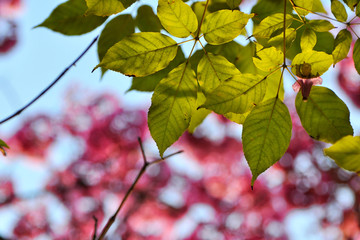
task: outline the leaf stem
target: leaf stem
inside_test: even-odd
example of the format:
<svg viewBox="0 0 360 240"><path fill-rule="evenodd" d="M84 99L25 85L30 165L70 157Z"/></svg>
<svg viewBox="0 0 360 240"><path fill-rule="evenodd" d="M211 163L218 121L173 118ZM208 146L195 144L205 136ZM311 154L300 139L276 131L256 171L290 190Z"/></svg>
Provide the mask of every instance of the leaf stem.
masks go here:
<svg viewBox="0 0 360 240"><path fill-rule="evenodd" d="M199 25L196 37L195 39L198 41L200 33L201 27L203 23L207 9L209 2L209 0L207 0L205 5L203 14L200 22Z"/></svg>
<svg viewBox="0 0 360 240"><path fill-rule="evenodd" d="M28 103L20 109L11 115L0 121L0 125L6 122L19 115L25 110L38 100L41 97L57 83L67 72L71 67L76 65L76 64L85 54L93 45L97 40L98 39L98 35L89 45L80 55L80 56L73 61L67 68L65 68L61 74L47 87L39 94L33 99Z"/></svg>

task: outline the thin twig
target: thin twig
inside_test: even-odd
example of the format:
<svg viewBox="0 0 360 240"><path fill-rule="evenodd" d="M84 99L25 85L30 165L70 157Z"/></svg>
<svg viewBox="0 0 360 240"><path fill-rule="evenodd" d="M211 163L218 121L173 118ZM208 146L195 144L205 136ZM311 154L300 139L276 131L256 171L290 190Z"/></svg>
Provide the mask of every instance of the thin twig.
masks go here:
<svg viewBox="0 0 360 240"><path fill-rule="evenodd" d="M2 124L8 121L16 116L20 115L23 111L29 107L34 103L41 97L57 83L67 72L67 71L79 61L98 39L98 35L90 44L80 55L77 59L68 66L53 82L38 95L32 100L23 107L8 117L0 121L0 124Z"/></svg>
<svg viewBox="0 0 360 240"><path fill-rule="evenodd" d="M96 240L97 236L97 232L98 220L95 216L93 216L94 224L94 231L93 235L92 240Z"/></svg>
<svg viewBox="0 0 360 240"><path fill-rule="evenodd" d="M134 181L130 187L129 188L121 202L114 214L110 217L105 226L101 232L99 238L98 236L98 240L103 240L108 231L112 225L115 221L118 214L122 208L126 201L133 191L136 185L149 166L163 161L168 158L175 155L183 152L184 151L179 151L164 157L160 159L155 160L151 162L146 161L146 157L141 138L138 138L139 143L143 157L144 163Z"/></svg>

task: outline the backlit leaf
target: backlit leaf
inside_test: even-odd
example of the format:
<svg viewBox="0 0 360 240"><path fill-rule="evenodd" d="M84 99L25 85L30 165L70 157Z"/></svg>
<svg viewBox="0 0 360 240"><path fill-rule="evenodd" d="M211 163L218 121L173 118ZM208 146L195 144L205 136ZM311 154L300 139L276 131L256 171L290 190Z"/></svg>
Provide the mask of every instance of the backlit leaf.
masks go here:
<svg viewBox="0 0 360 240"><path fill-rule="evenodd" d="M253 35L254 36L260 38L268 38L277 30L283 28L284 22L284 15L281 13L277 13L267 17L263 20L260 23L255 29ZM286 28L290 26L293 20L293 17L287 13L286 18Z"/></svg>
<svg viewBox="0 0 360 240"><path fill-rule="evenodd" d="M314 139L330 143L334 143L346 135L353 135L353 130L349 121L349 110L343 101L332 91L329 88L313 86L307 101L303 101L303 98L301 92L297 94L295 103L297 112L301 120L302 125L310 136Z"/></svg>
<svg viewBox="0 0 360 240"><path fill-rule="evenodd" d="M307 26L314 30L314 31L319 32L327 32L332 29L335 28L329 21L325 20L310 20L307 22Z"/></svg>
<svg viewBox="0 0 360 240"><path fill-rule="evenodd" d="M337 164L339 166L349 171L351 171L355 172L359 174L360 172L360 136L345 136L336 142L335 144L328 148L324 149L324 154L328 156L334 160Z"/></svg>
<svg viewBox="0 0 360 240"><path fill-rule="evenodd" d="M190 6L186 4L181 0L159 0L158 3L157 14L163 27L171 34L174 36L182 38L188 37L190 34L195 33L198 27L198 22L195 14L192 10Z"/></svg>
<svg viewBox="0 0 360 240"><path fill-rule="evenodd" d="M284 39L283 33L281 33L277 35L273 37L272 37L268 40L268 44L271 46L275 47L278 51L279 50L283 51L283 37ZM297 33L296 29L292 28L288 28L285 33L286 45L286 49L288 49L296 38Z"/></svg>
<svg viewBox="0 0 360 240"><path fill-rule="evenodd" d="M359 5L360 1L360 0L344 0L344 1L349 7L353 12L355 8L355 7Z"/></svg>
<svg viewBox="0 0 360 240"><path fill-rule="evenodd" d="M225 117L231 121L239 124L243 124L245 122L246 118L250 113L250 111L248 111L248 112L240 114L232 113L228 113L224 114Z"/></svg>
<svg viewBox="0 0 360 240"><path fill-rule="evenodd" d="M269 72L279 67L283 62L283 52L282 52L278 50L274 47L269 47L271 48L264 48L256 52L257 57L253 57L253 61L256 67L263 71L268 72Z"/></svg>
<svg viewBox="0 0 360 240"><path fill-rule="evenodd" d="M152 103L148 113L148 123L150 132L158 147L161 158L163 155L164 151L176 141L184 132L189 126L191 118L191 115L196 108L197 86L197 79L196 81L195 73L188 64L184 63L171 71L167 77L160 81L156 88L152 97Z"/></svg>
<svg viewBox="0 0 360 240"><path fill-rule="evenodd" d="M254 105L259 103L264 98L266 90L266 83L265 78L259 75L247 74L238 74L229 79L225 81L215 89L211 93L207 95L207 99L205 103L201 106L212 110L217 113L224 114L229 112L238 113L244 113L250 110Z"/></svg>
<svg viewBox="0 0 360 240"><path fill-rule="evenodd" d="M146 5L144 5L139 8L138 9L136 19L136 24L140 30L140 31L145 32L159 32L162 28L162 26L158 17L154 14L153 10L150 6Z"/></svg>
<svg viewBox="0 0 360 240"><path fill-rule="evenodd" d="M360 75L360 39L357 39L354 46L353 53L353 57L355 68Z"/></svg>
<svg viewBox="0 0 360 240"><path fill-rule="evenodd" d="M195 108L193 111L190 123L188 130L190 133L194 133L195 130L203 121L211 112L210 110L203 108L201 108L197 109L199 107L203 104L205 103L206 99L205 95L200 91L198 91L197 96L196 105L196 110Z"/></svg>
<svg viewBox="0 0 360 240"><path fill-rule="evenodd" d="M253 14L246 14L240 11L234 10L235 11L227 10L219 10L219 11L209 14L205 19L201 29L204 34L204 37L207 42L214 45L217 45L229 42L235 38L240 34L250 18L253 17Z"/></svg>
<svg viewBox="0 0 360 240"><path fill-rule="evenodd" d="M0 151L3 155L4 156L8 155L6 153L5 147L6 148L10 149L9 148L9 147L4 141L0 139Z"/></svg>
<svg viewBox="0 0 360 240"><path fill-rule="evenodd" d="M85 16L85 14L87 7L85 0L68 0L68 1L56 7L47 19L36 27L45 27L57 32L61 33L65 35L80 35L89 32L93 30L102 24L106 19L106 17L95 16L91 15Z"/></svg>
<svg viewBox="0 0 360 240"><path fill-rule="evenodd" d="M306 10L312 10L313 6L313 0L293 0L295 4L297 7L301 7L302 8L297 8L297 12L301 15L305 16L306 15L310 12Z"/></svg>
<svg viewBox="0 0 360 240"><path fill-rule="evenodd" d="M258 176L267 169L278 161L283 156L289 145L290 139L291 138L292 124L289 112L285 104L279 98L273 98L261 103L254 108L247 117L244 123L243 128L242 138L245 157L250 167L252 174L252 185Z"/></svg>
<svg viewBox="0 0 360 240"><path fill-rule="evenodd" d="M223 81L237 74L240 74L240 71L231 63L224 57L220 55L215 55L211 53L208 53L203 56L198 65L197 74L200 86L205 95L217 87Z"/></svg>
<svg viewBox="0 0 360 240"><path fill-rule="evenodd" d="M346 10L344 6L340 1L336 0L332 0L331 3L331 11L337 20L344 22L346 22L348 17Z"/></svg>
<svg viewBox="0 0 360 240"><path fill-rule="evenodd" d="M299 54L295 56L292 62L292 72L297 75L296 67L301 65L305 63L307 63L311 65L311 75L312 77L319 76L326 72L333 62L333 60L332 56L323 52L311 51L308 51L300 53Z"/></svg>
<svg viewBox="0 0 360 240"><path fill-rule="evenodd" d="M87 15L91 15L91 14L99 16L109 16L123 11L124 10L136 1L137 0L86 0L87 6L88 6L88 10L86 12Z"/></svg>
<svg viewBox="0 0 360 240"><path fill-rule="evenodd" d="M301 36L300 45L303 52L310 50L312 50L316 44L317 40L316 33L310 28L306 28Z"/></svg>
<svg viewBox="0 0 360 240"><path fill-rule="evenodd" d="M149 75L167 67L171 61L175 58L177 52L178 44L171 38L158 32L141 32L139 33L135 33L128 36L123 39L110 48L100 63L95 68L101 67L120 72L128 76L139 77Z"/></svg>
<svg viewBox="0 0 360 240"><path fill-rule="evenodd" d="M337 35L334 42L334 49L332 53L333 59L335 64L340 61L347 57L349 52L352 40L352 36L350 32L348 30L344 29L342 29Z"/></svg>
<svg viewBox="0 0 360 240"><path fill-rule="evenodd" d="M242 0L226 0L226 2L231 9L236 9L236 8L238 9L240 4Z"/></svg>

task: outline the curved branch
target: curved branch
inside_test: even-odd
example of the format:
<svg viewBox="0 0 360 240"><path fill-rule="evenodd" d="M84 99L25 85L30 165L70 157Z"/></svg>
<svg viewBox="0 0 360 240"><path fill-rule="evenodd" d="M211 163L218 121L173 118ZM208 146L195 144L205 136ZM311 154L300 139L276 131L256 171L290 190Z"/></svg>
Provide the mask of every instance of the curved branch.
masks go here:
<svg viewBox="0 0 360 240"><path fill-rule="evenodd" d="M4 119L0 121L0 125L6 122L19 115L25 110L38 100L41 97L49 90L66 74L68 70L78 62L93 45L97 40L98 39L98 35L89 45L80 55L78 58L77 58L65 69L63 71L53 82L38 95L32 100L20 109L11 115Z"/></svg>

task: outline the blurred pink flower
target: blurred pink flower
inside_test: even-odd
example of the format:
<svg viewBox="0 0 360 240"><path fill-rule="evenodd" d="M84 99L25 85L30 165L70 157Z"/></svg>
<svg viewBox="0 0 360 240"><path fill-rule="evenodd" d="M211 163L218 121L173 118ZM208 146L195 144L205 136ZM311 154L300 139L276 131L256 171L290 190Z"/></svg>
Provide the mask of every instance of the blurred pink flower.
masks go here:
<svg viewBox="0 0 360 240"><path fill-rule="evenodd" d="M308 97L310 93L312 85L318 85L322 84L322 79L321 77L309 78L304 78L298 77L298 79L292 86L293 90L296 92L298 92L301 88L303 99L303 100L307 100Z"/></svg>

